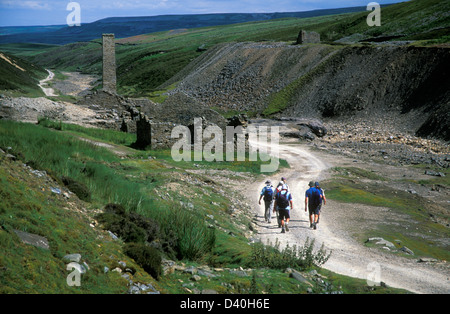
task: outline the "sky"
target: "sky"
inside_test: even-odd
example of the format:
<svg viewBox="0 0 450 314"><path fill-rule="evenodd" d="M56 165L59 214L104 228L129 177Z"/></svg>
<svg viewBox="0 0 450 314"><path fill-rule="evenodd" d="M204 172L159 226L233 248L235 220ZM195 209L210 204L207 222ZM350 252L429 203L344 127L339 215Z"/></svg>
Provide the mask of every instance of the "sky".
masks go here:
<svg viewBox="0 0 450 314"><path fill-rule="evenodd" d="M149 16L169 14L191 14L214 13L263 13L308 11L318 9L337 8L357 6L365 6L372 1L382 4L401 2L406 0L278 0L274 1L256 0L138 0L79 0L75 1L67 0L0 0L0 26L26 26L49 25L63 25L67 23L67 16L72 12L67 10L69 2L77 2L80 7L81 23L88 23L108 17L141 16Z"/></svg>

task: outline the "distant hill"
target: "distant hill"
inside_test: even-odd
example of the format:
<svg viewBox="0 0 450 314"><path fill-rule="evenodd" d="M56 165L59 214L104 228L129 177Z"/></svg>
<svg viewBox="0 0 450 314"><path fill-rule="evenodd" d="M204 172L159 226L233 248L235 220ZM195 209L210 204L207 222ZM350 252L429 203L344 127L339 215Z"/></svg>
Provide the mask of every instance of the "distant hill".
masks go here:
<svg viewBox="0 0 450 314"><path fill-rule="evenodd" d="M16 26L4 27L0 27L0 36L9 35L21 34L28 33L28 34L35 33L44 33L57 30L68 26L64 25L52 25L50 26Z"/></svg>
<svg viewBox="0 0 450 314"><path fill-rule="evenodd" d="M450 1L446 0L413 0L390 5L382 9L381 16L381 27L367 27L367 12L356 13L349 15L344 19L338 19L330 23L330 21L320 22L311 25L304 29L318 31L321 35L321 39L327 41L353 42L360 41L368 41L377 42L391 40L426 40L439 39L440 42L447 42L450 38Z"/></svg>
<svg viewBox="0 0 450 314"><path fill-rule="evenodd" d="M350 8L327 9L302 12L268 13L245 13L211 14L175 15L145 16L143 17L113 17L86 24L83 24L79 27L63 27L59 26L49 27L4 27L0 28L0 43L35 43L58 44L66 44L76 42L90 41L101 37L102 33L114 33L117 38L122 38L151 33L176 29L193 28L225 25L256 21L260 21L284 18L305 18L366 11L366 7L348 7Z"/></svg>
<svg viewBox="0 0 450 314"><path fill-rule="evenodd" d="M446 0L417 0L390 5L382 10L382 27L368 27L366 21L368 11L307 18L286 18L201 28L189 28L141 35L118 39L116 48L118 88L120 94L138 96L153 96L152 92L160 90L160 86L181 71L191 62L217 44L233 42L278 42L295 43L300 29L305 29L319 32L324 43L336 45L336 41L351 41L352 36L357 35L355 42L376 37L394 37L401 34L396 40L420 39L419 45L441 45L450 41L448 34L450 22L446 12L450 12L450 2ZM45 67L68 71L81 71L85 73L101 75L102 59L101 43L96 41L77 43L54 47L40 44L0 44L0 49L11 54L18 54L31 62ZM117 19L112 18L96 22L110 24ZM141 25L138 21L147 18L128 18L128 20ZM172 80L163 89L177 82ZM177 26L172 25L174 30Z"/></svg>

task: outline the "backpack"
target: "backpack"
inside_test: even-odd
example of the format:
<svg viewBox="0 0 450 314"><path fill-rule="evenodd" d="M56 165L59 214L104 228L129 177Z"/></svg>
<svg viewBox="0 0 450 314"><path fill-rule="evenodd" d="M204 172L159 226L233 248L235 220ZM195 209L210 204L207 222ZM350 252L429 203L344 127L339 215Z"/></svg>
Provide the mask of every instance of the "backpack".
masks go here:
<svg viewBox="0 0 450 314"><path fill-rule="evenodd" d="M264 200L267 201L272 201L274 197L273 189L269 186L266 186L264 193Z"/></svg>
<svg viewBox="0 0 450 314"><path fill-rule="evenodd" d="M321 202L321 195L320 191L316 188L315 188L313 189L312 189L310 202L313 207L317 207Z"/></svg>
<svg viewBox="0 0 450 314"><path fill-rule="evenodd" d="M290 193L286 190L281 190L277 196L277 206L280 208L284 208L282 209L289 207L289 197ZM283 194L282 191L286 191L287 192Z"/></svg>

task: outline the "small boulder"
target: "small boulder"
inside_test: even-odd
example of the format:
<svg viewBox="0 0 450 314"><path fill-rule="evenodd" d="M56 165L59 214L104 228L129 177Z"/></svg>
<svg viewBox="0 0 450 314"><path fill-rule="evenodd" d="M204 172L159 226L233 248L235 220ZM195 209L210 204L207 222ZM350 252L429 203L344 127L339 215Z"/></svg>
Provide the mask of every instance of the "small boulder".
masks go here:
<svg viewBox="0 0 450 314"><path fill-rule="evenodd" d="M66 255L62 258L64 262L70 263L71 262L79 263L81 259L81 255L76 253L77 254L70 254Z"/></svg>
<svg viewBox="0 0 450 314"><path fill-rule="evenodd" d="M13 230L16 235L20 238L22 242L26 244L33 245L33 246L48 250L50 248L48 240L44 237L38 235L25 232L18 230Z"/></svg>

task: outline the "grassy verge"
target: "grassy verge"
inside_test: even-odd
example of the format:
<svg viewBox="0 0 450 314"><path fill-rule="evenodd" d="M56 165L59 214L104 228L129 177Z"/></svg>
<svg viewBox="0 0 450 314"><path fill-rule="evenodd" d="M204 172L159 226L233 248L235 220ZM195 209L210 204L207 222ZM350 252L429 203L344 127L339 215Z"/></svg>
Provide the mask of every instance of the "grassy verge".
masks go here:
<svg viewBox="0 0 450 314"><path fill-rule="evenodd" d="M346 276L340 275L329 271L325 269L321 269L317 272L326 277L333 285L338 287L342 287L342 291L346 294L406 294L410 294L410 292L401 289L393 288L385 286L371 286L367 285L366 280L361 279L357 279Z"/></svg>
<svg viewBox="0 0 450 314"><path fill-rule="evenodd" d="M364 178L372 180L377 180L384 181L388 180L386 178L377 174L372 171L370 171L363 169L355 167L336 167L332 169L340 176L345 178L347 177Z"/></svg>
<svg viewBox="0 0 450 314"><path fill-rule="evenodd" d="M38 124L44 127L66 132L69 133L82 136L91 139L95 139L103 141L109 143L127 146L131 146L136 140L136 134L126 133L114 130L106 130L95 128L88 128L73 124L63 123L61 121L57 121L51 120L47 118L39 118Z"/></svg>
<svg viewBox="0 0 450 314"><path fill-rule="evenodd" d="M163 160L168 163L181 169L189 169L196 168L206 169L229 170L235 172L249 172L253 174L261 174L261 166L265 164L270 164L271 161L263 162L258 154L258 160L250 162L248 154L245 161L238 161L236 154L233 161L226 161L226 154L223 155L223 161L215 161L209 162L205 160L195 161L194 156L195 152L191 152L191 162L174 162L171 154L171 150L167 149L165 150L150 150L142 151L130 150L131 154L135 158L147 158L150 156L159 160ZM72 124L63 123L59 121L55 121L44 118L40 118L38 124L44 127L54 129L69 134L78 135L85 138L130 147L136 140L136 134L131 134L113 130L106 130L94 128L87 128ZM289 167L288 163L283 159L279 159L279 169L281 169ZM265 160L270 159L266 156Z"/></svg>
<svg viewBox="0 0 450 314"><path fill-rule="evenodd" d="M445 169L439 168L435 166L425 165L415 165L415 167L421 169L425 172L429 171L437 173L441 173L444 175L434 176L433 176L428 179L416 180L412 181L419 184L422 184L429 187L435 186L439 186L440 185L446 187L450 187L450 169Z"/></svg>
<svg viewBox="0 0 450 314"><path fill-rule="evenodd" d="M399 224L390 223L388 215L386 223L380 223L369 230L355 236L363 242L371 237L381 237L395 244L397 250L404 246L414 251L414 256L427 256L442 260L449 260L450 256L447 246L441 240L448 236L448 227L438 221L448 220L448 212L440 206L431 202L427 199L404 190L391 188L387 184L390 180L367 171L353 167L336 169L339 179L335 178L323 183L327 190L327 198L343 203L368 205L377 208L386 208L392 211L392 215L398 214L402 215L403 222ZM446 178L436 178L437 182L442 182ZM365 179L364 184L359 180ZM382 185L376 182L383 182Z"/></svg>
<svg viewBox="0 0 450 314"><path fill-rule="evenodd" d="M47 76L47 72L42 67L34 65L29 62L18 57L9 55L0 51L0 94L2 94L13 97L25 96L30 97L40 97L45 96L44 93L38 85L40 80L45 78Z"/></svg>
<svg viewBox="0 0 450 314"><path fill-rule="evenodd" d="M147 96L148 98L154 102L159 103L163 103L168 97L168 96L164 94L176 88L176 83L172 84L166 88L161 90L157 90L149 93Z"/></svg>

